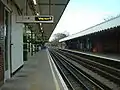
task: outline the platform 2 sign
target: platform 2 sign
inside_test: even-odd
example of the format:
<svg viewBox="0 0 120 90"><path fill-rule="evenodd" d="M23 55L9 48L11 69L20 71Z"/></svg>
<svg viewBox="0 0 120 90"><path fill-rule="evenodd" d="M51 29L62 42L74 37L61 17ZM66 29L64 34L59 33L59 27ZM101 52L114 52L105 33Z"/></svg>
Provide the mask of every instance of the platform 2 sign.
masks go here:
<svg viewBox="0 0 120 90"><path fill-rule="evenodd" d="M40 16L17 16L16 21L18 23L53 23L54 17L50 15L42 15Z"/></svg>

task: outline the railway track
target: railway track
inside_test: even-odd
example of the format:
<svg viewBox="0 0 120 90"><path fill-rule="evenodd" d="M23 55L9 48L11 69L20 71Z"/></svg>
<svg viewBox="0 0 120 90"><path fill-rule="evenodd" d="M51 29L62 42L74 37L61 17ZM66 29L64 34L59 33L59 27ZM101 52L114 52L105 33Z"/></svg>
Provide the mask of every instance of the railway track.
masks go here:
<svg viewBox="0 0 120 90"><path fill-rule="evenodd" d="M52 57L63 77L64 77L68 87L69 87L69 90L110 90L110 88L104 85L89 75L84 72L78 68L73 64L66 59L68 58L66 58L59 53L55 51L51 50L49 50Z"/></svg>
<svg viewBox="0 0 120 90"><path fill-rule="evenodd" d="M67 84L68 89L71 90L87 90L89 89L85 89L85 87L81 85L79 81L74 74L71 73L71 71L69 71L67 67L64 65L66 64L64 64L61 62L60 62L58 57L53 53L51 53L52 57L55 63L59 69L62 74L63 77L64 75L65 81ZM53 57L54 57L55 58L53 58ZM57 59L57 60L56 61L56 59Z"/></svg>
<svg viewBox="0 0 120 90"><path fill-rule="evenodd" d="M67 52L78 56L84 58L86 58L93 61L101 63L108 66L116 68L116 69L120 69L120 63L116 62L118 61L111 60L103 58L93 56L81 53L77 53L80 51L76 52L78 51L73 51L73 52L70 50L58 49L61 51ZM109 60L109 64L108 61L108 60Z"/></svg>
<svg viewBox="0 0 120 90"><path fill-rule="evenodd" d="M97 73L103 77L104 77L117 84L118 85L120 85L120 70L113 67L108 66L98 62L96 62L92 60L80 57L77 55L72 54L67 52L59 51L57 49L57 52L61 53L66 56L66 57L75 61L87 68L88 68L93 71Z"/></svg>

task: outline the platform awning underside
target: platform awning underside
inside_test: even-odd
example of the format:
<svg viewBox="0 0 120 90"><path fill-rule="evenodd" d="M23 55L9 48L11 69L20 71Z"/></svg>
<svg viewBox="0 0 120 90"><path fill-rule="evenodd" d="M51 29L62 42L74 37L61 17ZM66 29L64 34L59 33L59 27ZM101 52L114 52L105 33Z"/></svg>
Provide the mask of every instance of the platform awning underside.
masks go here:
<svg viewBox="0 0 120 90"><path fill-rule="evenodd" d="M49 39L49 38L51 35L56 26L60 19L66 7L69 2L69 0L35 0L37 1L37 5L35 7L36 11L39 12L40 15L49 15L49 14L54 16L54 23L52 24L42 24L42 25L44 32L48 39ZM15 1L18 5L18 7L19 5L21 10L25 8L25 0L15 0ZM28 15L32 15L32 14L29 9L28 7Z"/></svg>

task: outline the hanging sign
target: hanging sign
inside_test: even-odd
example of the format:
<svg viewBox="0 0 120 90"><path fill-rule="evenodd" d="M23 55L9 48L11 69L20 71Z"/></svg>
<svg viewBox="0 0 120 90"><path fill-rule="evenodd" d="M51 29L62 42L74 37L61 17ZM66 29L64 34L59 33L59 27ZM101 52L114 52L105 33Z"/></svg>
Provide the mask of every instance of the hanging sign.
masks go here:
<svg viewBox="0 0 120 90"><path fill-rule="evenodd" d="M54 17L51 15L42 15L38 16L17 16L16 18L16 22L19 23L53 23Z"/></svg>

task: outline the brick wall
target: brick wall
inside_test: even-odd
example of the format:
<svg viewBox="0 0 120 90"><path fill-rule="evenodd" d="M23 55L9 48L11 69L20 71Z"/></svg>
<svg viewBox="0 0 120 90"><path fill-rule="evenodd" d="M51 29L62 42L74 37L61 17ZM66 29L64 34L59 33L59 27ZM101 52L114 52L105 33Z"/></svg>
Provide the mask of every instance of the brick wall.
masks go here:
<svg viewBox="0 0 120 90"><path fill-rule="evenodd" d="M3 25L4 27L4 8L2 3L1 2L0 0L0 85L3 83L4 79L4 61L3 54L4 46L3 48L4 43L3 41L3 37L4 33L3 35L4 30Z"/></svg>
<svg viewBox="0 0 120 90"><path fill-rule="evenodd" d="M0 83L1 85L4 79L4 64L3 53L1 47L0 48Z"/></svg>

